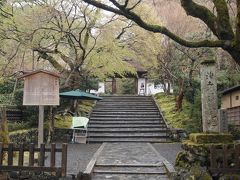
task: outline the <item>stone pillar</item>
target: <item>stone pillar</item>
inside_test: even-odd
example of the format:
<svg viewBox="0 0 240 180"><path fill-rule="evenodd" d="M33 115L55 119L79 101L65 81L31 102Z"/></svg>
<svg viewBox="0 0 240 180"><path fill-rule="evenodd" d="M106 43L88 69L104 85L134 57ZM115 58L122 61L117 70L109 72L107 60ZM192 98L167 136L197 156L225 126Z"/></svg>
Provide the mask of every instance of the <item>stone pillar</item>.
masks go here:
<svg viewBox="0 0 240 180"><path fill-rule="evenodd" d="M215 61L204 61L203 63L202 61L201 72L201 89L202 109L202 118L203 132L219 132L218 110L217 97L217 87L216 74Z"/></svg>

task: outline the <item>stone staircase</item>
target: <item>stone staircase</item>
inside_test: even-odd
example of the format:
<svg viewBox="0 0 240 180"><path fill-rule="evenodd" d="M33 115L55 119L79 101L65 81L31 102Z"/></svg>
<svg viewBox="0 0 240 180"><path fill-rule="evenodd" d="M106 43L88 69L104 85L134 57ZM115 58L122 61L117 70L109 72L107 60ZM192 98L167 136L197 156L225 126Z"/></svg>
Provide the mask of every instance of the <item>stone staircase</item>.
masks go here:
<svg viewBox="0 0 240 180"><path fill-rule="evenodd" d="M153 100L151 96L105 96L102 100L97 103L92 112L90 118L88 129L88 142L91 143L114 142L148 142L155 143L168 142L169 140L167 127L158 109Z"/></svg>

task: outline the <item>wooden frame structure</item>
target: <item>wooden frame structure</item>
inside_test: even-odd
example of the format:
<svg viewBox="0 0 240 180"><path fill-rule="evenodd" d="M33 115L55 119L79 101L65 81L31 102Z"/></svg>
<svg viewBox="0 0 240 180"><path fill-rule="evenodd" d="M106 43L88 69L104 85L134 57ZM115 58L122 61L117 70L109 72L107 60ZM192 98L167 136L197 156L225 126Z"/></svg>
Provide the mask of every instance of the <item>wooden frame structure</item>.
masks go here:
<svg viewBox="0 0 240 180"><path fill-rule="evenodd" d="M240 144L236 144L238 145L224 145L218 148L214 146L211 146L210 149L210 164L209 171L212 173L239 173L240 171Z"/></svg>
<svg viewBox="0 0 240 180"><path fill-rule="evenodd" d="M27 171L48 172L55 172L58 177L62 176L65 177L67 172L67 144L62 144L62 148L56 148L56 144L51 144L50 148L45 148L45 144L41 144L40 148L35 147L33 143L29 145L29 148L24 147L22 143L19 147L15 147L14 148L13 143L8 144L8 147L3 147L3 143L0 143L0 171ZM56 153L60 153L59 152L61 153L61 166L59 167L56 166ZM50 165L49 167L45 166L45 158L46 152L49 152L50 158ZM24 158L24 152L28 152L29 154L28 165L25 165ZM16 151L18 155L18 160L17 165L13 165L13 158ZM38 163L36 165L34 155L36 152L39 153ZM4 157L7 157L6 161L8 162L5 165L3 162Z"/></svg>

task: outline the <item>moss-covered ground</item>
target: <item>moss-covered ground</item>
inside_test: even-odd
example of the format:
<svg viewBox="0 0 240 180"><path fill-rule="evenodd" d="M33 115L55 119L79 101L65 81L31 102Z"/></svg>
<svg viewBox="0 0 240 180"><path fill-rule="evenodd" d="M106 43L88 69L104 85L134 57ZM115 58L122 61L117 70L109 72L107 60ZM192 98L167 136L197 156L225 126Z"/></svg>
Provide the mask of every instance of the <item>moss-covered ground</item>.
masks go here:
<svg viewBox="0 0 240 180"><path fill-rule="evenodd" d="M167 95L164 93L159 93L154 96L156 101L158 104L167 122L167 124L174 128L181 128L185 130L189 133L198 132L200 131L201 124L200 120L196 119L191 117L191 106L189 102L187 102L184 98L183 103L183 107L181 111L177 111L175 105L175 99L174 95Z"/></svg>

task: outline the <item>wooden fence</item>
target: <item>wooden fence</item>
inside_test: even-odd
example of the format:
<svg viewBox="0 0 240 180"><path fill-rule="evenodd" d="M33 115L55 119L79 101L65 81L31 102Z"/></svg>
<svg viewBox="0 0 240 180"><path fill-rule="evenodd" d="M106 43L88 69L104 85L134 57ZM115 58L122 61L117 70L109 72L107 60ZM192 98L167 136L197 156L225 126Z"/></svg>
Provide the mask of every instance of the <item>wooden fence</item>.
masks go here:
<svg viewBox="0 0 240 180"><path fill-rule="evenodd" d="M214 146L210 147L210 167L209 169L211 173L239 173L240 171L240 144L236 144L238 145L224 145L220 147L216 147Z"/></svg>
<svg viewBox="0 0 240 180"><path fill-rule="evenodd" d="M236 107L235 107L227 109L227 115L228 123L234 125L240 126L240 106Z"/></svg>
<svg viewBox="0 0 240 180"><path fill-rule="evenodd" d="M18 147L14 147L12 143L9 144L8 147L3 147L3 143L0 143L0 171L28 171L49 172L55 172L57 177L58 176L66 176L67 166L67 144L62 144L62 148L56 148L56 144L51 144L50 148L45 148L45 144L41 144L40 148L35 147L35 145L30 143L29 148L24 147L22 144ZM59 167L56 166L56 153L60 153L59 152L61 153L61 166ZM45 162L46 158L45 159L46 152L49 152L50 158L50 166L45 166ZM27 164L24 161L24 152L28 152L29 156ZM14 157L14 153L18 155L18 160L17 165L14 165L13 161ZM39 153L38 154L37 164L34 157L35 153ZM6 158L7 163L3 163L3 160L5 156Z"/></svg>

